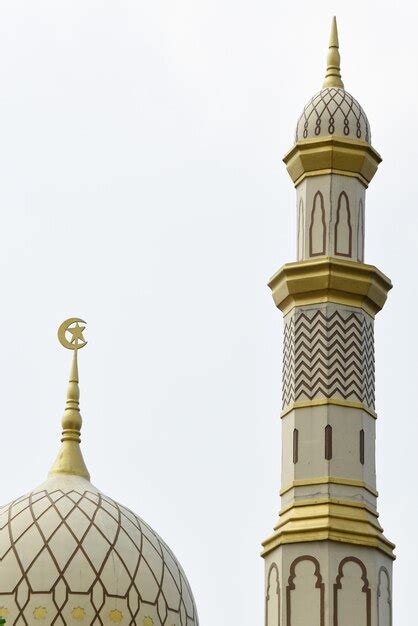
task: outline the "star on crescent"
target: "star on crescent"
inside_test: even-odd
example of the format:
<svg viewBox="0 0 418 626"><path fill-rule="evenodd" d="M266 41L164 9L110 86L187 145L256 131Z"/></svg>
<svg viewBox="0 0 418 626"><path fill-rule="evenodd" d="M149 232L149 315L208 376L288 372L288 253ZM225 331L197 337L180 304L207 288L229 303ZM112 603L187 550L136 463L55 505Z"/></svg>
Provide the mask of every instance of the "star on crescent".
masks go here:
<svg viewBox="0 0 418 626"><path fill-rule="evenodd" d="M85 330L85 326L80 326L78 322L77 321L75 327L70 327L66 330L72 334L72 338L69 343L74 343L77 347L79 342L85 344L86 342L83 335L83 331Z"/></svg>

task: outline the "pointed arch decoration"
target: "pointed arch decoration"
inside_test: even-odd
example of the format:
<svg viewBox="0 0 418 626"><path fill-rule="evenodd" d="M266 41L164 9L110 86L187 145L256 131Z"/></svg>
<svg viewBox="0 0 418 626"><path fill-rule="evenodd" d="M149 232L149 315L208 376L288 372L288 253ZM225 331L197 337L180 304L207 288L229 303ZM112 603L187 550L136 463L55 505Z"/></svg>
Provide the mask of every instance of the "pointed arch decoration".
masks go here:
<svg viewBox="0 0 418 626"><path fill-rule="evenodd" d="M296 570L297 566L303 562L310 562L314 565L315 588L319 593L319 612L317 621L315 623L315 615L312 615L311 624L319 624L319 626L325 626L325 606L324 602L325 596L325 586L322 580L322 576L320 572L320 566L319 562L315 557L308 555L304 555L295 559L290 566L288 584L286 588L286 626L296 626L292 624L292 594L296 589L296 585L295 580L297 576ZM312 612L312 607L309 608Z"/></svg>
<svg viewBox="0 0 418 626"><path fill-rule="evenodd" d="M339 626L339 609L338 600L339 596L338 592L343 590L344 568L348 563L354 563L360 568L361 574L361 580L362 584L361 593L364 593L366 601L364 619L360 622L356 623L356 626L371 626L371 591L368 580L366 567L362 561L356 557L350 556L352 557L347 557L342 560L339 565L338 572L334 586L334 613L333 626ZM356 602L356 606L358 606L359 602Z"/></svg>
<svg viewBox="0 0 418 626"><path fill-rule="evenodd" d="M332 447L333 449L332 443L333 445L333 430L331 425L327 424L325 428L325 459L327 460L331 460L332 458L333 452Z"/></svg>
<svg viewBox="0 0 418 626"><path fill-rule="evenodd" d="M364 429L360 429L359 440L359 459L361 464L364 465L365 461L365 433Z"/></svg>
<svg viewBox="0 0 418 626"><path fill-rule="evenodd" d="M377 604L378 626L392 626L392 601L391 580L390 575L386 567L382 566L379 571L378 579L377 598Z"/></svg>
<svg viewBox="0 0 418 626"><path fill-rule="evenodd" d="M352 233L351 216L348 196L344 190L339 196L337 208L335 230L335 255L339 256L352 257Z"/></svg>
<svg viewBox="0 0 418 626"><path fill-rule="evenodd" d="M265 626L280 626L280 590L279 573L277 564L273 562L270 566L267 577L267 585L265 601Z"/></svg>
<svg viewBox="0 0 418 626"><path fill-rule="evenodd" d="M303 199L301 198L299 203L298 212L298 237L297 252L299 261L304 258L305 242L305 220Z"/></svg>
<svg viewBox="0 0 418 626"><path fill-rule="evenodd" d="M326 252L326 227L325 216L324 199L321 192L317 191L314 196L309 231L309 257L324 255Z"/></svg>
<svg viewBox="0 0 418 626"><path fill-rule="evenodd" d="M357 240L357 258L359 262L364 262L364 243L365 239L364 222L364 207L363 202L364 201L360 200L359 205L358 225Z"/></svg>
<svg viewBox="0 0 418 626"><path fill-rule="evenodd" d="M293 464L297 464L298 463L299 455L299 430L296 428L294 428L293 433Z"/></svg>

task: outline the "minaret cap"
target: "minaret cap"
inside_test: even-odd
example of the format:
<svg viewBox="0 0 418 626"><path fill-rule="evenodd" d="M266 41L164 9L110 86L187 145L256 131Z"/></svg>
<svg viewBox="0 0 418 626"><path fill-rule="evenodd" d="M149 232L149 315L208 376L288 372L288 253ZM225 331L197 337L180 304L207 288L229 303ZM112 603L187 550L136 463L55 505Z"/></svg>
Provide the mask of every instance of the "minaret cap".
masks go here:
<svg viewBox="0 0 418 626"><path fill-rule="evenodd" d="M70 474L79 476L89 480L90 476L85 464L80 447L80 434L82 422L79 406L80 393L79 389L78 362L78 350L84 347L87 342L84 338L85 322L79 318L70 318L61 324L58 331L58 337L61 344L68 349L73 350L73 356L68 385L66 406L62 420L62 426L61 447L57 457L50 471L49 476L57 474ZM71 336L67 340L67 334Z"/></svg>
<svg viewBox="0 0 418 626"><path fill-rule="evenodd" d="M323 86L323 88L335 87L344 89L344 85L341 78L339 44L336 18L334 15L332 22L328 53L327 58L327 70Z"/></svg>

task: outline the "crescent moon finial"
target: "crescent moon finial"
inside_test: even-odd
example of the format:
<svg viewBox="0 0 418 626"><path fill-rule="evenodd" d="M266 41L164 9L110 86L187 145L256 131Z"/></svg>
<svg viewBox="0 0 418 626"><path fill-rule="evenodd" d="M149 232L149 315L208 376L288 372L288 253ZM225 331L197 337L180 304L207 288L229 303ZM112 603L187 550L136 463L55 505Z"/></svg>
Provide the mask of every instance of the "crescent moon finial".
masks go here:
<svg viewBox="0 0 418 626"><path fill-rule="evenodd" d="M87 323L80 318L69 318L62 323L58 330L58 338L61 344L66 348L73 351L73 355L67 392L66 406L62 420L61 448L54 464L50 471L50 475L61 473L77 475L89 480L90 476L85 464L80 447L80 434L82 423L79 404L80 395L78 369L78 350L87 344L83 334Z"/></svg>
<svg viewBox="0 0 418 626"><path fill-rule="evenodd" d="M80 318L69 318L61 324L58 330L58 338L61 344L66 348L72 350L78 350L84 347L87 343L84 337L83 333L86 327L86 322Z"/></svg>

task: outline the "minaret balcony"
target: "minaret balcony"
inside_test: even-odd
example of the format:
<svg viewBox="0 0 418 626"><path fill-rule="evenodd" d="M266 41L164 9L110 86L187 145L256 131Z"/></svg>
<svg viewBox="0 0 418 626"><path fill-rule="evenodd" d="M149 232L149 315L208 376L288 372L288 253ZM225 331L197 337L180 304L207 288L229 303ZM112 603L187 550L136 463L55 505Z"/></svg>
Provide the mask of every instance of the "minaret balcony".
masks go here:
<svg viewBox="0 0 418 626"><path fill-rule="evenodd" d="M296 187L307 177L330 174L338 174L355 177L361 181L366 188L374 176L382 159L377 151L366 141L337 137L329 136L299 140L283 159L289 173Z"/></svg>
<svg viewBox="0 0 418 626"><path fill-rule="evenodd" d="M371 265L328 257L321 257L300 262L289 263L285 265L270 279L269 283L276 306L286 315L293 307L326 302L332 302L360 308L366 311L372 317L383 308L387 298L387 293L392 287L391 280L375 267Z"/></svg>

